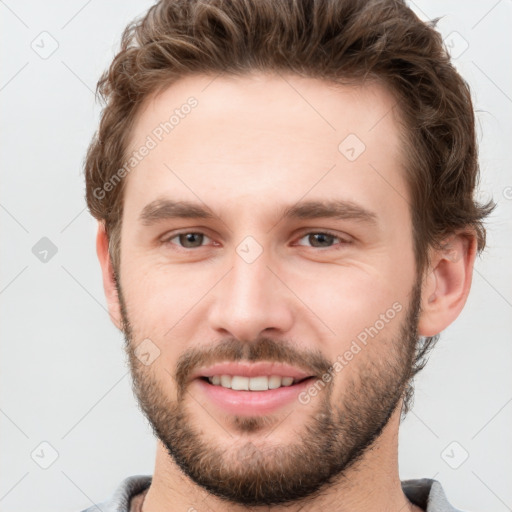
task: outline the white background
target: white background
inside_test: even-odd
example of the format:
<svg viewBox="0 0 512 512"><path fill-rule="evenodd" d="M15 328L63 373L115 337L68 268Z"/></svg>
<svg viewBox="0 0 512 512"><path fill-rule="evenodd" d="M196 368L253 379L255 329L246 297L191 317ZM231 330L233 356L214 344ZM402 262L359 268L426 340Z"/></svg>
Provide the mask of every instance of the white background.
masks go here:
<svg viewBox="0 0 512 512"><path fill-rule="evenodd" d="M1 131L0 246L0 323L1 329L0 386L0 511L77 512L109 497L125 476L152 473L156 443L131 391L129 374L122 349L123 339L108 318L95 251L95 223L85 208L82 164L86 148L97 126L99 111L93 93L98 78L114 56L123 26L150 6L151 1L84 0L40 2L0 0L1 67L0 82ZM425 370L417 378L415 407L402 425L400 437L400 474L402 479L428 477L441 481L451 503L463 510L482 512L512 510L512 378L512 270L512 187L512 67L510 62L512 1L417 0L412 6L422 19L444 16L438 27L452 48L457 67L472 87L478 122L482 173L481 198L493 196L499 206L488 222L488 249L477 262L471 295L461 316L442 336ZM49 237L58 251L46 264L35 257L31 248L43 237ZM34 450L50 463L51 449L39 443L48 442L59 455L49 469L42 469L31 457ZM46 51L58 43L56 51L44 60L31 48L43 38ZM467 451L468 457L457 470L449 467L461 463Z"/></svg>

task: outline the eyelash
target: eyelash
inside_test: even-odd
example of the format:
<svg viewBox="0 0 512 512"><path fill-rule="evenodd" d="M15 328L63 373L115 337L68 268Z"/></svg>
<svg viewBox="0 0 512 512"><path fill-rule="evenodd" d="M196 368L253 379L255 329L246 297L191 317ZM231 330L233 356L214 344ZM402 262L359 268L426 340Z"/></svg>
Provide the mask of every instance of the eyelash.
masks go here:
<svg viewBox="0 0 512 512"><path fill-rule="evenodd" d="M172 244L171 240L180 236L181 235L191 234L198 235L203 235L208 238L210 238L205 233L194 231L181 231L183 232L174 233L162 240L162 244L165 245L171 244L177 246L179 250L185 251L187 252L205 247L204 244L198 247L190 248L186 248L176 244ZM331 236L339 241L341 245L347 245L351 243L351 242L342 238L335 233L328 230L323 230L321 231L310 231L302 233L302 234L298 240L301 240L306 237L310 235L319 235L319 234ZM334 246L330 247L317 247L300 245L298 246L304 247L308 247L314 249L330 250L335 250L340 249Z"/></svg>

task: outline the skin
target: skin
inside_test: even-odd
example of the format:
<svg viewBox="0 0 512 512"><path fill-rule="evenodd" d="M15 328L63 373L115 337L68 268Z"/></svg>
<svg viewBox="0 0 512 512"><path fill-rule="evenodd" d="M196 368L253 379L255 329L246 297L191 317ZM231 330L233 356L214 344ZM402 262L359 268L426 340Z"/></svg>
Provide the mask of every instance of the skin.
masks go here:
<svg viewBox="0 0 512 512"><path fill-rule="evenodd" d="M422 510L409 502L401 490L398 469L398 432L403 392L415 337L436 335L453 322L462 309L469 292L476 248L473 232L453 233L445 251L431 251L431 266L419 277L414 261L411 219L395 98L378 84L333 87L325 81L259 73L240 77L193 76L181 80L146 101L136 121L129 150L138 149L157 126L192 95L199 103L125 178L120 268L116 287L104 226L99 223L97 248L110 315L116 326L125 332L136 391L154 425L160 425L162 434L194 427L205 454L215 453L216 461L206 459L194 478L180 467L159 438L153 481L144 501L143 511L186 510L322 510L345 511ZM265 339L306 365L318 353L321 362L330 363L349 349L352 341L397 302L402 308L313 400L304 405L297 402L265 417L230 416L215 408L187 378L193 369L180 365L193 348L201 354L230 341L241 350L260 347ZM235 481L251 470L257 482L260 470L278 471L278 458L267 454L280 451L291 482L299 469L291 464L306 445L312 455L307 467L317 472L325 469L327 459L314 456L327 435L317 420L325 413L338 437L334 450L341 461L350 447L357 447L358 457L331 471L329 483L300 499L249 506L221 497L197 480L219 471ZM283 208L304 200L344 199L376 213L375 225L352 219L282 219ZM164 197L203 203L216 215L213 219L166 219L145 227L138 218L146 204ZM349 161L337 147L352 132L367 146L355 161ZM347 418L382 420L379 430L365 432L367 446L358 438ZM149 338L160 354L148 367L134 357L135 346ZM260 257L248 264L235 250L248 235L263 249ZM180 247L177 231L207 234L199 248ZM315 246L315 234L327 230L340 237L323 246ZM182 456L191 456L194 449L182 445ZM396 397L385 399L391 389L398 389ZM407 320L417 308L418 321ZM181 410L181 424L175 420Z"/></svg>

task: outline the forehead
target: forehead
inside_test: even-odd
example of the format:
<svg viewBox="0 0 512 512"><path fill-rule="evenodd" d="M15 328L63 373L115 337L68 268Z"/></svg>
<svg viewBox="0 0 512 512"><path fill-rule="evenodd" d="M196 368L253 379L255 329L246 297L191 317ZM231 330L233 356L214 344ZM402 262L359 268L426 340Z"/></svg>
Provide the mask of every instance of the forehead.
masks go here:
<svg viewBox="0 0 512 512"><path fill-rule="evenodd" d="M233 205L259 208L261 215L276 202L290 204L309 194L310 198L331 197L375 204L380 207L402 200L402 214L407 208L407 192L404 177L396 101L386 89L375 83L358 86L336 85L322 80L301 78L295 75L255 74L244 76L191 76L180 80L157 95L147 99L136 119L127 154L142 153L127 178L125 193L125 209L141 210L145 205L159 197L168 196L178 200L205 200L214 209Z"/></svg>

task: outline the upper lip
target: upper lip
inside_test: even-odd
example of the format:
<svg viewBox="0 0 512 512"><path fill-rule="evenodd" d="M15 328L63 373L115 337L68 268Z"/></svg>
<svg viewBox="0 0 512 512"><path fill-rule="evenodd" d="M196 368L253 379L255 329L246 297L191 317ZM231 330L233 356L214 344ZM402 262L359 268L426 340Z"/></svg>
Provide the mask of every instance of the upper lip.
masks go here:
<svg viewBox="0 0 512 512"><path fill-rule="evenodd" d="M211 366L200 368L191 375L190 380L202 377L210 377L216 375L224 375L252 377L261 376L270 376L274 375L284 377L291 377L298 381L313 376L312 374L301 369L280 363L254 363L228 362L226 363L219 363Z"/></svg>

